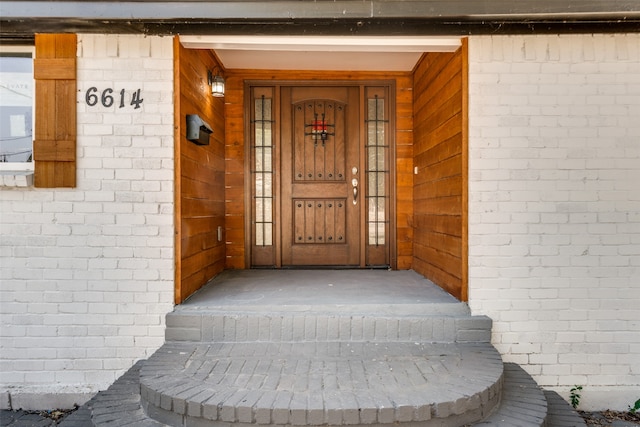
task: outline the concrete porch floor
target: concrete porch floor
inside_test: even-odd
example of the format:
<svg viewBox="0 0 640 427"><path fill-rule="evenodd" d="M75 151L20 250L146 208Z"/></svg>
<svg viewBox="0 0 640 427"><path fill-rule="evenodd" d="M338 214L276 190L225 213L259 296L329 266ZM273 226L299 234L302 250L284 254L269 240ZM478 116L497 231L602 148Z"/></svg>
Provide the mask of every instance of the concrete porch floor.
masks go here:
<svg viewBox="0 0 640 427"><path fill-rule="evenodd" d="M179 306L175 310L190 310L213 309L239 311L272 311L275 307L280 312L349 312L356 313L423 314L426 306L434 313L446 311L466 309L466 304L462 304L454 297L427 279L412 270L393 271L389 270L362 270L350 269L326 270L322 269L298 270L293 269L271 270L226 270L213 279Z"/></svg>

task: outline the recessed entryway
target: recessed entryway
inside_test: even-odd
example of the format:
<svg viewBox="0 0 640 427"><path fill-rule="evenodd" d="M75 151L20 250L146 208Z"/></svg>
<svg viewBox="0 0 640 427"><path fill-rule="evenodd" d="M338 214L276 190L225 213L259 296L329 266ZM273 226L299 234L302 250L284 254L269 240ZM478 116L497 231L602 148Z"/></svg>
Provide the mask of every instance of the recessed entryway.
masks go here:
<svg viewBox="0 0 640 427"><path fill-rule="evenodd" d="M257 61L252 69L228 68L222 60L226 47L209 45L207 49L187 49L181 40L177 47L176 93L181 93L175 122L181 125L185 114L198 113L213 126L212 145L200 148L182 140L184 131L177 128L176 238L176 302L180 302L224 269L304 267L337 267L413 269L462 300L466 300L467 237L466 232L466 92L466 42L454 52L431 52L425 46L408 71L348 71L341 69L329 47L316 50L315 61L299 61L299 70L265 68L276 63ZM225 98L212 98L206 87L207 72L220 66L226 81ZM384 62L385 52L361 50ZM357 142L355 156L349 157L351 135ZM322 71L321 64L337 65L334 71ZM344 216L333 210L342 203ZM272 46L274 58L282 46ZM216 231L223 226L222 241ZM345 110L336 116L327 112ZM310 89L316 93L297 94ZM329 92L346 89L343 94ZM338 121L345 121L341 131ZM340 182L334 177L342 173Z"/></svg>

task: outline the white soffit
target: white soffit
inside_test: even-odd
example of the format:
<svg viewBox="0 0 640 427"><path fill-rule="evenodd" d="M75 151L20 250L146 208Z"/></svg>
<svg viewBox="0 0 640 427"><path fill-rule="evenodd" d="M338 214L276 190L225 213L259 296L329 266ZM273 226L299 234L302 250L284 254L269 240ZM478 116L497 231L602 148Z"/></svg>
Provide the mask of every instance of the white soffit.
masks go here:
<svg viewBox="0 0 640 427"><path fill-rule="evenodd" d="M410 71L424 52L454 52L461 44L460 38L450 37L409 37L303 36L180 36L181 43L185 48L206 49L213 49L226 69L330 70L343 71Z"/></svg>

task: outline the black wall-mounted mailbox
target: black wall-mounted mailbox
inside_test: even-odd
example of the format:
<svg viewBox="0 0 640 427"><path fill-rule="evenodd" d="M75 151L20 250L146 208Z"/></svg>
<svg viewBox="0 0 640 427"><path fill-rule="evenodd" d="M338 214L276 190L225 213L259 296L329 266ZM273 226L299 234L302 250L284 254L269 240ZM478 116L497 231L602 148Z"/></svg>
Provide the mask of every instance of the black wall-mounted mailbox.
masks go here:
<svg viewBox="0 0 640 427"><path fill-rule="evenodd" d="M190 115L186 115L186 139L198 145L209 145L209 137L213 132L212 128L197 115L195 113Z"/></svg>

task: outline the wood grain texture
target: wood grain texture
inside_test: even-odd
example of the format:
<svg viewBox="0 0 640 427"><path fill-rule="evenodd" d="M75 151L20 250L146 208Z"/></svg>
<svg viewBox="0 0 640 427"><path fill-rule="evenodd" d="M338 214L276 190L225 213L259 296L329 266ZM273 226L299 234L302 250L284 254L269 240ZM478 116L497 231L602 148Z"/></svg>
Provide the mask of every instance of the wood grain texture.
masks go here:
<svg viewBox="0 0 640 427"><path fill-rule="evenodd" d="M466 103L467 84L465 63L467 54L466 44L454 53L428 53L424 55L414 71L414 103L415 137L413 149L414 161L420 172L414 178L413 194L414 212L413 268L461 300L467 300L466 200L467 178Z"/></svg>
<svg viewBox="0 0 640 427"><path fill-rule="evenodd" d="M75 161L76 155L76 142L73 140L51 140L39 139L34 141L33 151L35 159L39 161L47 161L54 162L58 161L63 162L71 162Z"/></svg>
<svg viewBox="0 0 640 427"><path fill-rule="evenodd" d="M391 262L399 269L410 269L413 257L411 241L413 232L411 223L413 208L413 123L413 79L411 73L304 71L252 70L228 70L225 100L225 168L227 244L226 259L226 268L246 268L250 265L244 249L247 244L245 209L247 191L245 187L245 134L246 130L245 113L245 81L261 81L265 82L290 81L316 81L325 85L330 81L343 82L359 80L395 80L395 97L396 109L395 113L396 175L396 221L395 225L396 247Z"/></svg>
<svg viewBox="0 0 640 427"><path fill-rule="evenodd" d="M75 34L37 34L35 38L36 56L34 63L34 73L36 89L34 154L34 186L43 188L76 187L76 139L77 135L76 122L76 60L77 38Z"/></svg>
<svg viewBox="0 0 640 427"><path fill-rule="evenodd" d="M181 106L180 97L174 95L174 199L174 227L175 231L174 240L174 261L175 265L174 276L174 302L179 305L182 301L183 280L182 267L182 244L181 242L183 234L181 215L182 209L181 198L182 190L181 180L182 168L180 160L180 144L176 142L180 140L181 128L178 124L180 122L181 110ZM179 63L180 65L182 48L178 37L176 35L173 39L173 88L174 94L180 93L181 80ZM184 285L185 290L193 287L189 285Z"/></svg>
<svg viewBox="0 0 640 427"><path fill-rule="evenodd" d="M435 53L425 54L413 74L340 73L234 70L228 72L224 111L224 122L220 123L220 116L211 117L211 124L222 129L218 136L224 135L223 148L216 145L211 152L213 161L210 165L202 164L197 147L182 147L180 159L180 188L182 211L191 211L192 217L180 216L180 242L184 295L188 294L187 289L197 289L210 273L216 274L221 268L246 268L246 217L245 102L245 81L335 80L339 81L381 79L394 79L396 83L396 131L395 135L396 189L396 264L399 269L413 268L459 298L466 300L466 190L467 186L466 96L466 51L464 46L454 54ZM202 102L196 99L198 76L190 76L187 67L180 69L180 79L197 82L184 91L180 90L180 110L197 107ZM222 253L211 238L206 236L206 230L215 227L222 207L226 246ZM202 200L199 195L211 185L218 189L222 180L222 205ZM201 216L209 210L217 213L209 218ZM203 268L207 255L214 260ZM413 166L419 166L420 174L414 175ZM198 62L191 58L189 70ZM207 176L206 181L197 176Z"/></svg>
<svg viewBox="0 0 640 427"><path fill-rule="evenodd" d="M414 164L413 155L414 134L413 89L414 80L411 74L409 75L396 77L396 132L395 136L396 148L395 152L396 172L396 178L395 182L396 190L396 269L408 269L412 267L413 253L413 237L414 231L412 226L413 216L413 184L414 179L413 168Z"/></svg>
<svg viewBox="0 0 640 427"><path fill-rule="evenodd" d="M34 79L51 80L74 80L76 77L76 57L71 58L34 58Z"/></svg>
<svg viewBox="0 0 640 427"><path fill-rule="evenodd" d="M462 71L461 75L462 81L462 126L461 133L462 187L461 244L461 281L462 283L460 297L461 301L468 301L469 294L468 277L468 245L469 241L468 234L468 220L469 210L468 206L469 164L469 107L468 103L469 87L468 38L463 38L460 53L462 57Z"/></svg>
<svg viewBox="0 0 640 427"><path fill-rule="evenodd" d="M176 103L175 161L176 167L176 278L175 301L179 304L225 268L225 237L218 241L218 227L225 228L225 171L224 148L225 134L224 99L212 97L207 79L207 71L219 66L217 59L210 50L195 50L183 48L177 39L174 43L174 63ZM209 145L201 146L186 140L186 118L187 114L198 114L213 130Z"/></svg>

